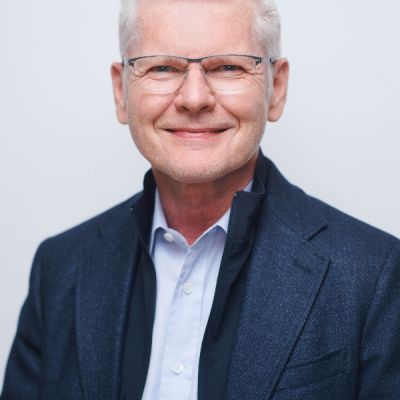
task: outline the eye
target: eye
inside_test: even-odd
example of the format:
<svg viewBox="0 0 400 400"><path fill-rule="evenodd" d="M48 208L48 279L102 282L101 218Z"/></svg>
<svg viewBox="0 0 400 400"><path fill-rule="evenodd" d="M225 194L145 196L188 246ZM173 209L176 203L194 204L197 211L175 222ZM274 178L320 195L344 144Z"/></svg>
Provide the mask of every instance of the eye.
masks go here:
<svg viewBox="0 0 400 400"><path fill-rule="evenodd" d="M243 67L242 67L238 65L230 64L225 64L227 65L222 65L217 68L218 69L225 72L239 72L243 71Z"/></svg>
<svg viewBox="0 0 400 400"><path fill-rule="evenodd" d="M179 72L177 69L171 66L167 65L159 65L151 67L148 72L151 73L172 73Z"/></svg>
<svg viewBox="0 0 400 400"><path fill-rule="evenodd" d="M224 62L217 64L213 66L212 65L207 68L209 76L221 77L228 78L239 77L246 73L246 68L243 66L239 64L235 64Z"/></svg>

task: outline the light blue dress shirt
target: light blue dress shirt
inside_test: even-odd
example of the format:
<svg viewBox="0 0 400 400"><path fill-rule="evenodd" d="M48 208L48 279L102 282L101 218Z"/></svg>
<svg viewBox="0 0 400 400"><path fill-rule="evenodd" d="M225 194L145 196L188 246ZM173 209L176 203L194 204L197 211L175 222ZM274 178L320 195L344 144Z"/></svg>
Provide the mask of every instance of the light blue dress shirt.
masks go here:
<svg viewBox="0 0 400 400"><path fill-rule="evenodd" d="M230 209L212 226L208 229L190 246L179 232L168 228L157 190L156 194L150 248L157 279L157 292L155 318L153 330L151 355L147 378L142 399L147 400L197 400L197 382L199 358L202 341L212 304L227 231Z"/></svg>

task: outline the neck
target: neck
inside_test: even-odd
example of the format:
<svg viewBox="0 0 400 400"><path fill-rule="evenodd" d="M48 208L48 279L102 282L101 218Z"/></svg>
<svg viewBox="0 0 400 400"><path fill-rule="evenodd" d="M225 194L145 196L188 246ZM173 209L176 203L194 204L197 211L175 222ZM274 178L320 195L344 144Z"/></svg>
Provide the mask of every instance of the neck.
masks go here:
<svg viewBox="0 0 400 400"><path fill-rule="evenodd" d="M200 183L185 183L179 182L159 171L153 170L165 216L169 227L178 231L184 236L189 245L193 244L200 235L222 217L231 206L234 193L244 189L253 177L257 158L257 154L244 165L238 169L219 179L213 181Z"/></svg>

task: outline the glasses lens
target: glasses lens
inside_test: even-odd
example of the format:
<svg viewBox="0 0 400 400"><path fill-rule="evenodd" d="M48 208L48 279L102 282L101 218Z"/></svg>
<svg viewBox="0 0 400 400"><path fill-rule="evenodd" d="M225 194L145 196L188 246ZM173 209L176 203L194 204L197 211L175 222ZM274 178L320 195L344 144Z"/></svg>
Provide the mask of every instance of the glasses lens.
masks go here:
<svg viewBox="0 0 400 400"><path fill-rule="evenodd" d="M186 60L170 56L152 56L140 58L134 62L133 71L133 78L143 89L155 92L170 92L176 90L182 82L187 66Z"/></svg>
<svg viewBox="0 0 400 400"><path fill-rule="evenodd" d="M149 56L135 60L133 65L132 76L134 82L144 89L152 92L171 93L178 89L182 83L185 77L189 62L183 58L171 56ZM206 58L200 63L209 84L214 90L227 91L233 91L240 90L250 85L254 77L256 70L256 63L254 59L248 56L234 55L225 55L221 56L212 56Z"/></svg>
<svg viewBox="0 0 400 400"><path fill-rule="evenodd" d="M209 82L212 87L217 90L230 91L240 90L248 86L253 80L256 70L256 63L254 59L248 56L232 55L225 56L214 56L207 58L202 62L202 66L205 72Z"/></svg>

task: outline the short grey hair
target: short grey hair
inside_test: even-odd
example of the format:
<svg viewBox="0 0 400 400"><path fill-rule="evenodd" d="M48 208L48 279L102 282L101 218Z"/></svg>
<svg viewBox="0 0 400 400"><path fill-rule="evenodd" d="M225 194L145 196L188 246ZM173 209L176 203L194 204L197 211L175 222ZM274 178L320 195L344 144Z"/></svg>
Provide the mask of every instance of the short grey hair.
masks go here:
<svg viewBox="0 0 400 400"><path fill-rule="evenodd" d="M281 53L281 30L280 17L274 0L255 0L258 4L258 9L254 28L257 38L267 54L272 57L280 57ZM122 58L128 55L127 53L133 46L138 34L136 27L137 8L138 0L121 0L121 4L119 20L119 31L120 53Z"/></svg>

